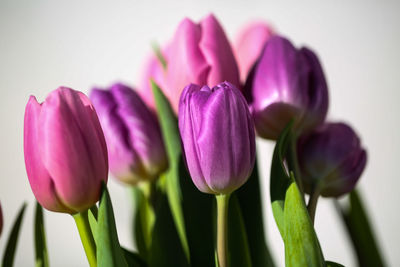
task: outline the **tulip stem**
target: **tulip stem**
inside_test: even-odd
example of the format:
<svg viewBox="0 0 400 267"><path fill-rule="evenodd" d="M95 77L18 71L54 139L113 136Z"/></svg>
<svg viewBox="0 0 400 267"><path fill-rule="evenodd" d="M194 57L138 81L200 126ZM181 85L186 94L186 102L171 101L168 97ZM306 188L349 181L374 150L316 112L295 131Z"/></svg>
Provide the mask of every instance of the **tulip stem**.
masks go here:
<svg viewBox="0 0 400 267"><path fill-rule="evenodd" d="M320 195L320 190L318 185L316 185L312 188L312 192L311 192L307 207L310 218L313 225L314 225L315 216L317 205L318 199Z"/></svg>
<svg viewBox="0 0 400 267"><path fill-rule="evenodd" d="M222 194L220 195L216 195L217 203L217 252L219 267L228 267L228 253L227 242L228 234L227 236L228 231L228 227L227 223L228 219L228 212L229 200L230 194Z"/></svg>
<svg viewBox="0 0 400 267"><path fill-rule="evenodd" d="M73 217L76 223L80 236L89 264L92 267L96 267L97 265L96 252L96 247L95 243L90 226L88 218L88 212L87 210L80 213L74 214Z"/></svg>

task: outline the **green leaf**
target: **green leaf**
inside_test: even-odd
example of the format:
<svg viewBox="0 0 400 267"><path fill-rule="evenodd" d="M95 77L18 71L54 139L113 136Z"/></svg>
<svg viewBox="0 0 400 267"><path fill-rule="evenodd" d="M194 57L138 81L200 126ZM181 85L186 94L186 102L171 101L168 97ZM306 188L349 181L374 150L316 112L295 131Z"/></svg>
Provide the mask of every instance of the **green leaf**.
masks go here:
<svg viewBox="0 0 400 267"><path fill-rule="evenodd" d="M338 210L341 214L347 230L349 234L357 256L359 266L367 267L371 266L386 266L378 245L376 238L361 197L357 190L353 190L350 194L350 198L348 208L340 208L337 203Z"/></svg>
<svg viewBox="0 0 400 267"><path fill-rule="evenodd" d="M271 165L270 186L270 190L271 204L274 217L281 235L284 236L284 203L287 189L291 182L291 180L288 174L284 165L284 158L287 152L289 144L291 137L291 128L293 124L291 121L286 127L281 134L277 142L274 150L273 157Z"/></svg>
<svg viewBox="0 0 400 267"><path fill-rule="evenodd" d="M171 212L170 206L166 195L161 195L157 201L155 209L156 214L153 229L151 246L149 252L148 265L152 267L171 266L189 266L181 244L173 218Z"/></svg>
<svg viewBox="0 0 400 267"><path fill-rule="evenodd" d="M133 267L145 267L148 265L142 260L141 256L134 252L132 252L124 248L122 248L125 258L127 262L128 266Z"/></svg>
<svg viewBox="0 0 400 267"><path fill-rule="evenodd" d="M43 216L43 209L41 205L37 202L36 201L35 222L34 228L35 240L35 266L38 267L48 267L49 265L48 254L46 242L44 223Z"/></svg>
<svg viewBox="0 0 400 267"><path fill-rule="evenodd" d="M97 231L97 258L98 266L105 266L109 267L114 266L128 266L126 261L124 257L124 253L120 246L117 233L112 205L108 191L104 184L102 196L100 202L98 218Z"/></svg>
<svg viewBox="0 0 400 267"><path fill-rule="evenodd" d="M258 172L257 159L252 173L248 181L240 188L236 192L246 231L248 240L251 257L251 260L254 266L274 266L271 254L267 246L264 229L262 200L259 176Z"/></svg>
<svg viewBox="0 0 400 267"><path fill-rule="evenodd" d="M97 245L97 235L98 231L97 228L98 222L97 224L98 214L98 209L96 205L96 204L90 208L88 212L88 216L90 227L93 237L94 240Z"/></svg>
<svg viewBox="0 0 400 267"><path fill-rule="evenodd" d="M324 266L324 259L313 227L309 216L302 196L293 177L293 181L287 190L284 207L284 226L285 260L286 266Z"/></svg>
<svg viewBox="0 0 400 267"><path fill-rule="evenodd" d="M20 229L24 215L27 204L25 202L20 209L18 214L15 220L11 231L8 239L5 251L3 257L2 266L5 267L12 267L14 262L15 253L18 241L18 240Z"/></svg>
<svg viewBox="0 0 400 267"><path fill-rule="evenodd" d="M179 171L179 164L181 156L181 145L177 123L177 120L173 111L168 101L157 85L152 80L152 89L156 104L158 117L160 124L169 162L169 168L166 174L166 187L169 203L171 207L173 218L175 222L182 246L188 261L190 262L190 255L184 220L184 216L182 206L182 193L180 188Z"/></svg>
<svg viewBox="0 0 400 267"><path fill-rule="evenodd" d="M182 206L184 213L185 224L190 251L191 266L195 267L210 266L214 266L214 247L213 224L213 211L214 195L206 194L199 191L193 183L188 173L182 157L180 157L179 168L180 186L182 194Z"/></svg>
<svg viewBox="0 0 400 267"><path fill-rule="evenodd" d="M343 267L345 266L338 263L330 261L326 261L325 264L326 267Z"/></svg>
<svg viewBox="0 0 400 267"><path fill-rule="evenodd" d="M234 267L251 267L252 265L249 248L247 236L243 218L239 203L235 191L230 197L229 203L228 218L228 248L229 266ZM253 265L256 266L261 266L259 265Z"/></svg>

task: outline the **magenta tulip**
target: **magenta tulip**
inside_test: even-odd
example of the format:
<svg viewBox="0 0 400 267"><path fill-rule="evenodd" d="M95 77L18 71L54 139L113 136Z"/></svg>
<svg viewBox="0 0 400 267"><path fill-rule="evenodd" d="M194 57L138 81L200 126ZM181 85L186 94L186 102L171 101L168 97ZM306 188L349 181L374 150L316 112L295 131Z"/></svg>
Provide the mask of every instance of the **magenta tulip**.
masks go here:
<svg viewBox="0 0 400 267"><path fill-rule="evenodd" d="M234 49L239 68L241 81L244 82L246 79L251 69L257 60L260 56L263 49L266 43L271 37L274 33L272 29L269 25L264 22L257 21L249 24L244 27L239 33L234 44Z"/></svg>
<svg viewBox="0 0 400 267"><path fill-rule="evenodd" d="M232 84L224 82L211 89L207 86L200 86L192 84L185 87L180 100L179 113L179 127L188 168L193 181L200 191L213 194L229 194L244 184L247 180L253 168L255 160L255 138L254 127L247 103L241 92Z"/></svg>
<svg viewBox="0 0 400 267"><path fill-rule="evenodd" d="M26 107L24 123L24 150L26 170L33 193L40 204L48 210L73 214L79 212L84 211L96 203L99 199L103 182L107 182L108 166L106 143L103 134L97 115L90 101L83 93L65 87L61 87L49 94L43 103L38 103L35 97L31 96Z"/></svg>
<svg viewBox="0 0 400 267"><path fill-rule="evenodd" d="M93 89L90 95L90 97L97 111L105 136L107 144L110 169L114 176L123 182L133 185L140 181L153 180L159 176L167 167L167 159L160 129L156 118L143 102L137 93L130 88L121 84L115 84L107 90Z"/></svg>
<svg viewBox="0 0 400 267"><path fill-rule="evenodd" d="M323 122L326 116L328 107L328 93L326 81L320 64L316 55L310 50L306 48L296 49L287 39L277 36L273 36L267 43L252 73L246 82L245 93L250 103L255 122L256 129L259 136L269 139L277 139L281 132L290 120L295 119L295 129L297 134L308 132Z"/></svg>
<svg viewBox="0 0 400 267"><path fill-rule="evenodd" d="M1 203L0 206L0 237L2 232L3 226L3 217Z"/></svg>
<svg viewBox="0 0 400 267"><path fill-rule="evenodd" d="M366 151L361 145L359 138L352 128L343 123L326 123L308 135L299 140L298 151L299 162L302 173L303 183L308 194L317 187L321 195L327 197L338 197L353 190L363 171L366 165L367 157Z"/></svg>

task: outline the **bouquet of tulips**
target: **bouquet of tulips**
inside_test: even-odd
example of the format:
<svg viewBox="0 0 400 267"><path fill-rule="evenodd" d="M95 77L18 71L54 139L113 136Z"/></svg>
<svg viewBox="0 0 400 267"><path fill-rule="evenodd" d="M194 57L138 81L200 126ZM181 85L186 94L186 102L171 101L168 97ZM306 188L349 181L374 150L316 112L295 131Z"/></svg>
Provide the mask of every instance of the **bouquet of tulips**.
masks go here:
<svg viewBox="0 0 400 267"><path fill-rule="evenodd" d="M220 24L212 14L197 23L185 18L179 25L170 42L157 48L144 68L143 82L137 91L119 82L106 89L94 88L89 95L62 86L51 92L42 104L32 95L26 105L24 124L24 150L27 175L37 202L35 221L36 266L49 266L42 207L50 211L70 214L75 221L90 266L233 266L248 267L275 266L274 256L270 253L265 235L263 216L266 209L271 209L278 228L285 246L285 266L343 266L329 260L329 255L324 255L313 225L319 196L330 198L336 203L338 215L345 223L360 266L384 266L361 198L354 188L366 165L367 155L356 132L347 124L326 121L328 106L328 88L318 56L308 47L297 48L287 39L281 36L264 23L253 23L244 29L232 46ZM133 197L134 213L133 233L137 251L130 251L120 246L110 196L107 190L108 171L129 188ZM269 178L260 176L259 170L265 163L256 159L256 137L276 141ZM19 230L25 208L24 204L15 222L3 258L3 266L12 266ZM269 193L259 185L262 179L270 179ZM347 206L338 203L337 198L348 194ZM269 194L271 203L262 203L262 194ZM3 222L0 211L0 231Z"/></svg>

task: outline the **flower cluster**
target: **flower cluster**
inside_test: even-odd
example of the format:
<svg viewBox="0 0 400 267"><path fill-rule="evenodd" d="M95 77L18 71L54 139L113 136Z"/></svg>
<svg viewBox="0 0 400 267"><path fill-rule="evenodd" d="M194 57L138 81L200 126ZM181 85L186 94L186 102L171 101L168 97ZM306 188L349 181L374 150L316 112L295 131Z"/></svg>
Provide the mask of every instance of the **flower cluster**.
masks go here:
<svg viewBox="0 0 400 267"><path fill-rule="evenodd" d="M108 171L123 184L133 188L137 213L135 234L138 247L137 261L159 267L158 256L164 263L179 259L179 250L186 256L177 266L214 266L214 253L206 250L211 244L199 246L208 256L196 257L196 246L202 242L197 234L212 235L203 229L213 229L211 219L200 223L195 221L212 215L214 209L208 200L211 193L217 198L217 221L216 254L219 267L229 266L234 256L227 251L240 244L240 249L255 266L271 266L257 258L257 242L253 240L251 220L262 220L262 212L240 217L248 212L245 207L261 206L242 196L259 196L260 192L256 162L256 134L261 138L277 140L277 155L272 163L271 181L280 181L278 186L271 182L271 198L274 216L280 207L282 215L275 217L285 243L287 262L320 261L322 256L319 245L301 255L300 243L289 239L292 234L307 235L304 242L313 242L316 236L312 225L318 196L337 197L352 192L366 165L367 155L355 131L346 124L327 121L328 105L328 87L322 65L315 51L305 47L297 48L286 38L263 22L252 23L243 29L234 43L230 42L218 20L211 14L196 23L186 18L179 24L171 40L164 44L144 64L142 81L137 91L124 84L117 83L107 88L92 88L89 98L82 93L66 87L55 89L41 104L31 95L26 107L24 125L24 149L26 170L32 190L38 202L47 210L72 214L76 221L90 265L104 264L108 254L121 260L116 266L128 266L136 254L123 250L119 245L115 230L106 231L101 227L106 219L108 227L115 227L106 188ZM165 244L153 236L164 234L160 225L174 225L175 236L167 240L166 244L173 243L175 237L181 245L174 256L162 253ZM244 227L246 241L234 242L226 224L233 222ZM293 210L292 185L299 189L300 199ZM276 177L276 166L283 167L286 176ZM308 207L303 201L304 192L310 195ZM103 254L106 247L101 241L113 246L110 252ZM100 213L97 217L97 203L100 199ZM2 227L2 216L0 208L0 234ZM273 201L278 198L281 202L277 207ZM288 227L293 220L298 220L292 227ZM300 221L301 216L312 219ZM211 258L209 263L198 263ZM197 200L188 201L188 195ZM95 219L89 223L90 215Z"/></svg>

